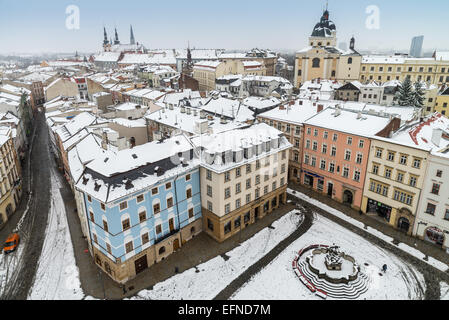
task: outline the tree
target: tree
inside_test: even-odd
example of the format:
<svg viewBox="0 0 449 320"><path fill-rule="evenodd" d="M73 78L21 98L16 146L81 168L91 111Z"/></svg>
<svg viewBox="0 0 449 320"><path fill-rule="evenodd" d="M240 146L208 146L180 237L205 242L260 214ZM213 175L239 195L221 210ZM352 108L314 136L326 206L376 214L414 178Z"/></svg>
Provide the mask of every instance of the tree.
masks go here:
<svg viewBox="0 0 449 320"><path fill-rule="evenodd" d="M417 107L418 108L422 108L424 107L425 93L423 89L423 85L419 82L418 81L414 83L413 102L413 106Z"/></svg>
<svg viewBox="0 0 449 320"><path fill-rule="evenodd" d="M413 105L413 96L414 94L411 81L407 76L406 78L399 87L397 94L397 101L400 106L408 106Z"/></svg>

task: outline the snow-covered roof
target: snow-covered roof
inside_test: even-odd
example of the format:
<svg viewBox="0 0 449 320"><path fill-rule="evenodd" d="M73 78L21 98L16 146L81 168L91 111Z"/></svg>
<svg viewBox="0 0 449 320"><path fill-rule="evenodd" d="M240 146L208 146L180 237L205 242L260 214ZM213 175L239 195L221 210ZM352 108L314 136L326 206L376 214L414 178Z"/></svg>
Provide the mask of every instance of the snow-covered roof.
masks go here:
<svg viewBox="0 0 449 320"><path fill-rule="evenodd" d="M119 52L102 52L97 55L94 56L94 60L100 62L116 62L119 60L121 53Z"/></svg>
<svg viewBox="0 0 449 320"><path fill-rule="evenodd" d="M329 107L306 121L305 124L308 125L315 126L360 136L373 137L385 128L391 121L389 117L376 115L372 115L365 113L360 113L344 109L340 109Z"/></svg>
<svg viewBox="0 0 449 320"><path fill-rule="evenodd" d="M198 69L210 71L215 71L216 68L223 62L219 61L210 61L204 60L194 64L194 69Z"/></svg>
<svg viewBox="0 0 449 320"><path fill-rule="evenodd" d="M405 62L406 56L400 56L392 55L388 56L382 55L368 55L362 57L362 63L369 64L402 64Z"/></svg>
<svg viewBox="0 0 449 320"><path fill-rule="evenodd" d="M449 61L449 51L436 51L435 54L435 60L440 61Z"/></svg>
<svg viewBox="0 0 449 320"><path fill-rule="evenodd" d="M301 125L307 120L313 116L317 114L318 106L323 103L318 102L316 103L314 102L307 99L301 99L301 100L296 100L293 105L289 105L281 106L258 115L260 117L285 122ZM300 101L303 103L300 106ZM313 104L315 103L315 107Z"/></svg>
<svg viewBox="0 0 449 320"><path fill-rule="evenodd" d="M250 121L254 119L254 113L247 107L243 105L238 101L220 97L216 99L210 99L206 104L201 107L204 110L209 113L215 114L218 116L222 115L228 118L238 120L236 121L243 122Z"/></svg>
<svg viewBox="0 0 449 320"><path fill-rule="evenodd" d="M253 109L260 109L273 108L279 105L281 102L280 100L274 97L270 97L266 98L262 97L256 97L252 96L243 100L243 105Z"/></svg>
<svg viewBox="0 0 449 320"><path fill-rule="evenodd" d="M162 142L155 141L129 149L122 150L115 153L111 152L107 152L98 157L87 165L84 173L78 182L76 187L102 202L107 203L120 199L128 195L150 187L154 185L183 173L188 172L199 166L199 159L192 157L193 147L189 140L184 135L179 135L166 140ZM186 166L182 165L181 158L186 161ZM178 153L182 153L183 157L178 157Z"/></svg>
<svg viewBox="0 0 449 320"><path fill-rule="evenodd" d="M264 123L260 123L247 128L236 129L220 133L210 134L191 138L192 142L195 146L203 148L202 157L202 166L219 173L226 171L234 167L241 166L244 162L253 161L267 157L269 155L291 148L292 146L280 131ZM246 148L252 148L259 145L262 149L259 155L255 152L250 155L248 152L249 159L243 158L243 150ZM233 152L241 152L241 159L233 160ZM266 142L270 142L271 147L269 151L265 147ZM223 162L223 152L225 155L225 162ZM278 140L278 143L273 142Z"/></svg>

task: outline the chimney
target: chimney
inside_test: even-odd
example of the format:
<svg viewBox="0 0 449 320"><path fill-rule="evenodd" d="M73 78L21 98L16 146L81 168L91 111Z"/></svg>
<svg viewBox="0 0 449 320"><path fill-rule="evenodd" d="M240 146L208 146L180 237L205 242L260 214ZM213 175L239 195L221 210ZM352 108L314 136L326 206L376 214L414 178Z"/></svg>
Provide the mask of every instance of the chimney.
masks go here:
<svg viewBox="0 0 449 320"><path fill-rule="evenodd" d="M317 113L321 113L319 112L323 111L324 107L322 104L318 104L317 109Z"/></svg>
<svg viewBox="0 0 449 320"><path fill-rule="evenodd" d="M432 140L431 138L432 143L439 147L441 142L441 139L443 134L443 130L442 130L438 128L434 128L432 134Z"/></svg>
<svg viewBox="0 0 449 320"><path fill-rule="evenodd" d="M109 149L108 148L108 137L106 132L103 132L102 135L101 147L105 150Z"/></svg>

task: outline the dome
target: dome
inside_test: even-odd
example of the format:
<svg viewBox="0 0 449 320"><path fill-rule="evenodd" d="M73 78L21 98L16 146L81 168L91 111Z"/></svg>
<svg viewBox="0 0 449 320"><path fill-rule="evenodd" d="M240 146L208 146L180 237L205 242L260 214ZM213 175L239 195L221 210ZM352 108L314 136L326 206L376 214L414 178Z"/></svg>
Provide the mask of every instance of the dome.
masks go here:
<svg viewBox="0 0 449 320"><path fill-rule="evenodd" d="M336 27L334 23L333 22L329 20L329 12L326 10L323 14L320 20L320 22L316 24L312 33L313 38L314 37L329 37L331 36L333 31L336 31Z"/></svg>

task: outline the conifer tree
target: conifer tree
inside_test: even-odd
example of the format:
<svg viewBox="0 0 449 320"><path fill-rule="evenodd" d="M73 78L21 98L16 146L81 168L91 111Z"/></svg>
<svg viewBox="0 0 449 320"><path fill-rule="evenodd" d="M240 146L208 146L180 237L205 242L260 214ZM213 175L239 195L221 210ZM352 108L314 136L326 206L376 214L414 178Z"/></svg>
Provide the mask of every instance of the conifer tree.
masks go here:
<svg viewBox="0 0 449 320"><path fill-rule="evenodd" d="M397 94L397 103L401 106L408 106L413 105L413 96L414 94L411 81L407 76L406 78L399 87Z"/></svg>
<svg viewBox="0 0 449 320"><path fill-rule="evenodd" d="M424 99L425 93L423 89L423 85L419 82L418 81L414 83L413 102L413 106L417 107L418 108L423 108L424 106Z"/></svg>

